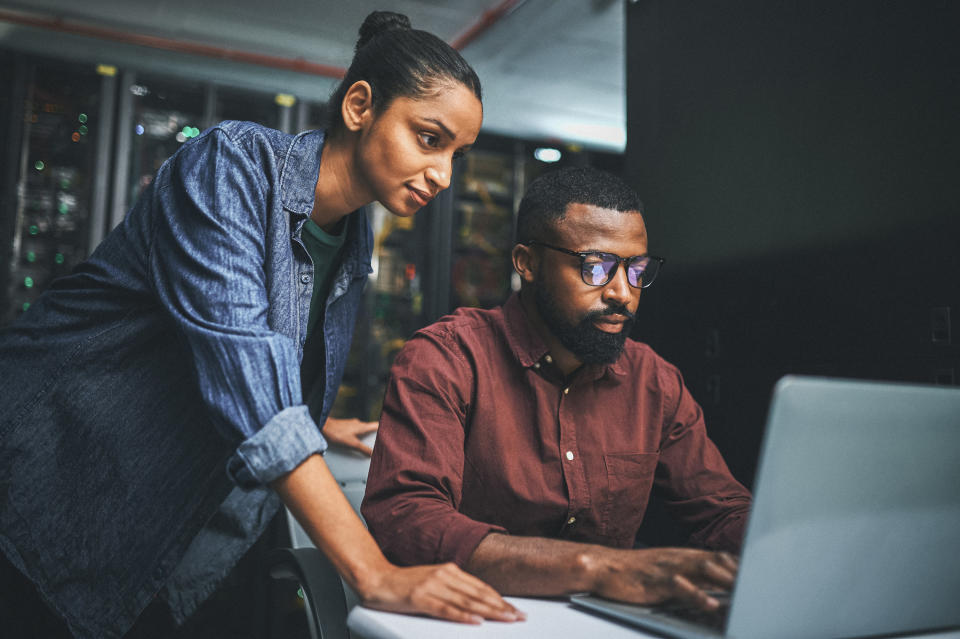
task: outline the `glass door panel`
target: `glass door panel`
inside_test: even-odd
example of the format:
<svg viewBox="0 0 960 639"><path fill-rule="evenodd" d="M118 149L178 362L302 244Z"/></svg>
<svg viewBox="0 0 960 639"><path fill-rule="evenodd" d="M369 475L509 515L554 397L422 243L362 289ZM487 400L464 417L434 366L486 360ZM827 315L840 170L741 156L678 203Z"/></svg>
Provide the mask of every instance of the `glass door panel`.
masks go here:
<svg viewBox="0 0 960 639"><path fill-rule="evenodd" d="M183 143L199 134L203 126L205 109L204 86L180 80L143 76L127 88L132 94L132 121L133 133L130 144L129 169L124 210L130 207L143 190L151 183L158 169Z"/></svg>

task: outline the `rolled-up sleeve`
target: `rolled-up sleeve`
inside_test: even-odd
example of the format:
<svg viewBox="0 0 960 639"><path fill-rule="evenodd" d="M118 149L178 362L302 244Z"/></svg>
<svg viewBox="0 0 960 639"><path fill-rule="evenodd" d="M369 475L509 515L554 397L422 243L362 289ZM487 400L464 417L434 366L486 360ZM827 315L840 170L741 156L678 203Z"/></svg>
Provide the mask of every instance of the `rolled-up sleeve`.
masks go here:
<svg viewBox="0 0 960 639"><path fill-rule="evenodd" d="M214 425L238 447L228 463L228 472L237 484L247 487L265 484L293 469L314 452L322 452L327 445L301 399L298 348L291 338L271 330L268 325L268 296L265 270L266 228L272 194L263 175L273 167L256 165L246 151L223 130L213 129L182 148L160 172L155 188L148 257L148 276L160 302L189 344L201 395Z"/></svg>
<svg viewBox="0 0 960 639"><path fill-rule="evenodd" d="M751 496L748 490L733 477L715 444L708 438L702 411L685 386L679 372L673 366L662 363L657 375L662 394L664 421L660 460L654 484L664 499L665 506L675 520L689 532L689 543L694 546L739 553L751 504Z"/></svg>
<svg viewBox="0 0 960 639"><path fill-rule="evenodd" d="M472 372L455 347L444 335L422 331L409 342L395 360L386 392L379 430L370 469L362 512L372 534L389 559L403 565L451 562L463 566L484 537L491 532L507 532L502 527L474 520L458 511L462 496L465 426L468 412Z"/></svg>

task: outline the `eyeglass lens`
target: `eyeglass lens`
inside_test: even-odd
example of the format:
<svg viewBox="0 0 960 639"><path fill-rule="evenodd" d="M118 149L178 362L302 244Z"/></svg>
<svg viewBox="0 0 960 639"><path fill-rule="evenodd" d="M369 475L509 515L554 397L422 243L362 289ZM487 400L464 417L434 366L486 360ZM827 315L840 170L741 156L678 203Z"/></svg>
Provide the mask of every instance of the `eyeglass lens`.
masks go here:
<svg viewBox="0 0 960 639"><path fill-rule="evenodd" d="M620 261L616 256L604 253L598 253L586 258L583 263L582 276L585 283L594 286L601 286L608 283ZM633 258L626 265L628 281L631 286L641 288L649 285L653 281L658 263L645 256Z"/></svg>

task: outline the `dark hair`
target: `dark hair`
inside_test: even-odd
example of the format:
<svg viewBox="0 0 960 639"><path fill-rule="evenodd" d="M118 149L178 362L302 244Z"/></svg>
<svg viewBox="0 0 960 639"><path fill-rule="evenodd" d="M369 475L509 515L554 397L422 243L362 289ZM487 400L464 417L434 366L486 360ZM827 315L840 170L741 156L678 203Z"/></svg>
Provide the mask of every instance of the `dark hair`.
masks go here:
<svg viewBox="0 0 960 639"><path fill-rule="evenodd" d="M480 81L475 72L457 51L433 34L412 28L409 20L405 15L386 11L375 11L369 14L361 26L353 60L344 78L329 101L327 111L328 126L335 132L343 128L341 106L347 90L355 83L362 80L368 82L372 88L373 108L378 113L389 105L395 97L420 97L444 80L455 80L471 90L478 100L482 100Z"/></svg>
<svg viewBox="0 0 960 639"><path fill-rule="evenodd" d="M516 239L517 243L525 243L536 240L543 240L545 235L552 236L553 224L565 217L568 205L572 203L585 204L618 211L643 213L643 205L636 192L621 179L609 173L590 167L566 167L541 175L529 185L520 203L518 211Z"/></svg>

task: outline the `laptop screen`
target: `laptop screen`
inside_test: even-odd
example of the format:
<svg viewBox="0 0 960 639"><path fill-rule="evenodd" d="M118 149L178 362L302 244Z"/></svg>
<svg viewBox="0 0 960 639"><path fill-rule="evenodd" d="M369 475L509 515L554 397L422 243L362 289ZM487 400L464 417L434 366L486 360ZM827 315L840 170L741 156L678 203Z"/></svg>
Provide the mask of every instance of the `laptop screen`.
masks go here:
<svg viewBox="0 0 960 639"><path fill-rule="evenodd" d="M737 638L865 636L960 626L960 400L958 388L787 376L777 384L769 413L756 484L755 497L726 633Z"/></svg>

